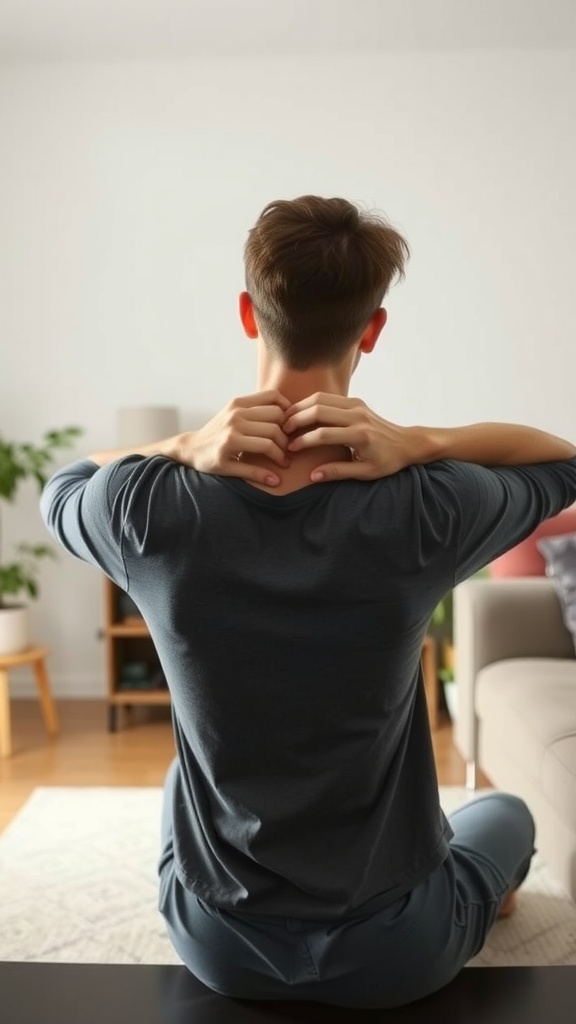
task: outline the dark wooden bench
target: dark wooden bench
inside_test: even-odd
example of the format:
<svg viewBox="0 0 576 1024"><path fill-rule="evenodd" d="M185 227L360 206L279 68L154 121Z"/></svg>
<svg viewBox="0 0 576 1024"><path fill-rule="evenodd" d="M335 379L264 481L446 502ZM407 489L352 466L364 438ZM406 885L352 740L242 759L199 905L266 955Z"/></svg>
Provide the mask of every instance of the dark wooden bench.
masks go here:
<svg viewBox="0 0 576 1024"><path fill-rule="evenodd" d="M397 1010L352 1010L311 1003L296 1002L272 1003L240 1002L215 995L190 975L183 966L92 965L3 962L0 966L0 1019L3 1024L290 1024L340 1024L365 1021L417 1024L436 1022L440 1024L573 1024L576 1019L576 966L491 968L467 968L446 988L423 1001Z"/></svg>

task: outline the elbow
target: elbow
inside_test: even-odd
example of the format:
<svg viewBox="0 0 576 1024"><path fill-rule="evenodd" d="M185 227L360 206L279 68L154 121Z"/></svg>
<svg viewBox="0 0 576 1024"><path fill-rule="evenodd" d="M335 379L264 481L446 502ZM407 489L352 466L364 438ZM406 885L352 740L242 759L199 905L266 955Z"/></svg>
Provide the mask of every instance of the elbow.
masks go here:
<svg viewBox="0 0 576 1024"><path fill-rule="evenodd" d="M46 484L43 489L40 497L39 506L40 514L43 521L47 528L51 530L52 507L52 503L50 491L50 484Z"/></svg>
<svg viewBox="0 0 576 1024"><path fill-rule="evenodd" d="M60 543L64 544L64 521L72 514L78 492L83 486L83 481L75 482L73 486L68 482L53 478L45 486L40 497L39 507L41 516L47 529Z"/></svg>

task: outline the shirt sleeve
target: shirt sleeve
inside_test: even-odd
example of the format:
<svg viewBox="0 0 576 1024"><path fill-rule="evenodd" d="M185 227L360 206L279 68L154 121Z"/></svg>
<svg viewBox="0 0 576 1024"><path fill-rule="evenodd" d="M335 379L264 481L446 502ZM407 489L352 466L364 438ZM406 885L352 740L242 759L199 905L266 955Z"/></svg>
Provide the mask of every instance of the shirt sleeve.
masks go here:
<svg viewBox="0 0 576 1024"><path fill-rule="evenodd" d="M429 468L435 480L442 500L452 514L449 518L453 532L450 542L455 551L455 584L466 579L530 535L542 521L555 515L576 501L576 457L570 460L521 466L488 468L470 463L447 461Z"/></svg>
<svg viewBox="0 0 576 1024"><path fill-rule="evenodd" d="M123 552L125 523L139 482L149 463L159 461L137 456L130 456L101 467L88 459L75 462L55 473L44 487L40 502L41 515L48 529L62 546L74 556L99 568L124 590L128 590L129 584Z"/></svg>

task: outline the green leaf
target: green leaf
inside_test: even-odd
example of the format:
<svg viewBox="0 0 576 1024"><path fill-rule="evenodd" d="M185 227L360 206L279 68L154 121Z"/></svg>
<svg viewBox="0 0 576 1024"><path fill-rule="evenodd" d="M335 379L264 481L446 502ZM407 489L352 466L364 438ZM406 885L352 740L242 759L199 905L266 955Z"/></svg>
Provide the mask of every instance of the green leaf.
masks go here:
<svg viewBox="0 0 576 1024"><path fill-rule="evenodd" d="M52 547L44 544L37 545L26 543L20 543L17 547L17 551L34 559L36 559L48 556L56 559L56 555Z"/></svg>
<svg viewBox="0 0 576 1024"><path fill-rule="evenodd" d="M442 625L446 618L446 612L445 607L443 601L438 605L437 605L432 614L431 621L436 625Z"/></svg>
<svg viewBox="0 0 576 1024"><path fill-rule="evenodd" d="M69 448L84 431L78 426L70 426L65 428L46 431L39 445L9 442L0 435L0 497L10 502L14 502L20 483L27 479L34 480L40 491L44 488L58 449ZM39 559L56 556L52 548L44 544L22 543L15 548L21 560L6 564L0 564L0 605L4 595L13 596L25 591L30 597L38 597L38 585Z"/></svg>

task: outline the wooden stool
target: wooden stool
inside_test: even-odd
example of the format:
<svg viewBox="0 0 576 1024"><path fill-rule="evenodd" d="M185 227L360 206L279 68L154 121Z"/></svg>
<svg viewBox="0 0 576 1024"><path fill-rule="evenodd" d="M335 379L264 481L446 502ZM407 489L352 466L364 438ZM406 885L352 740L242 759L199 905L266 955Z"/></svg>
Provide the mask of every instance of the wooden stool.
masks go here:
<svg viewBox="0 0 576 1024"><path fill-rule="evenodd" d="M10 709L10 702L8 680L8 673L9 669L31 664L33 666L43 719L47 730L50 735L55 735L58 731L58 717L52 696L48 674L45 660L49 652L48 648L36 645L16 654L8 655L0 655L0 757L9 757L12 751L11 738Z"/></svg>

